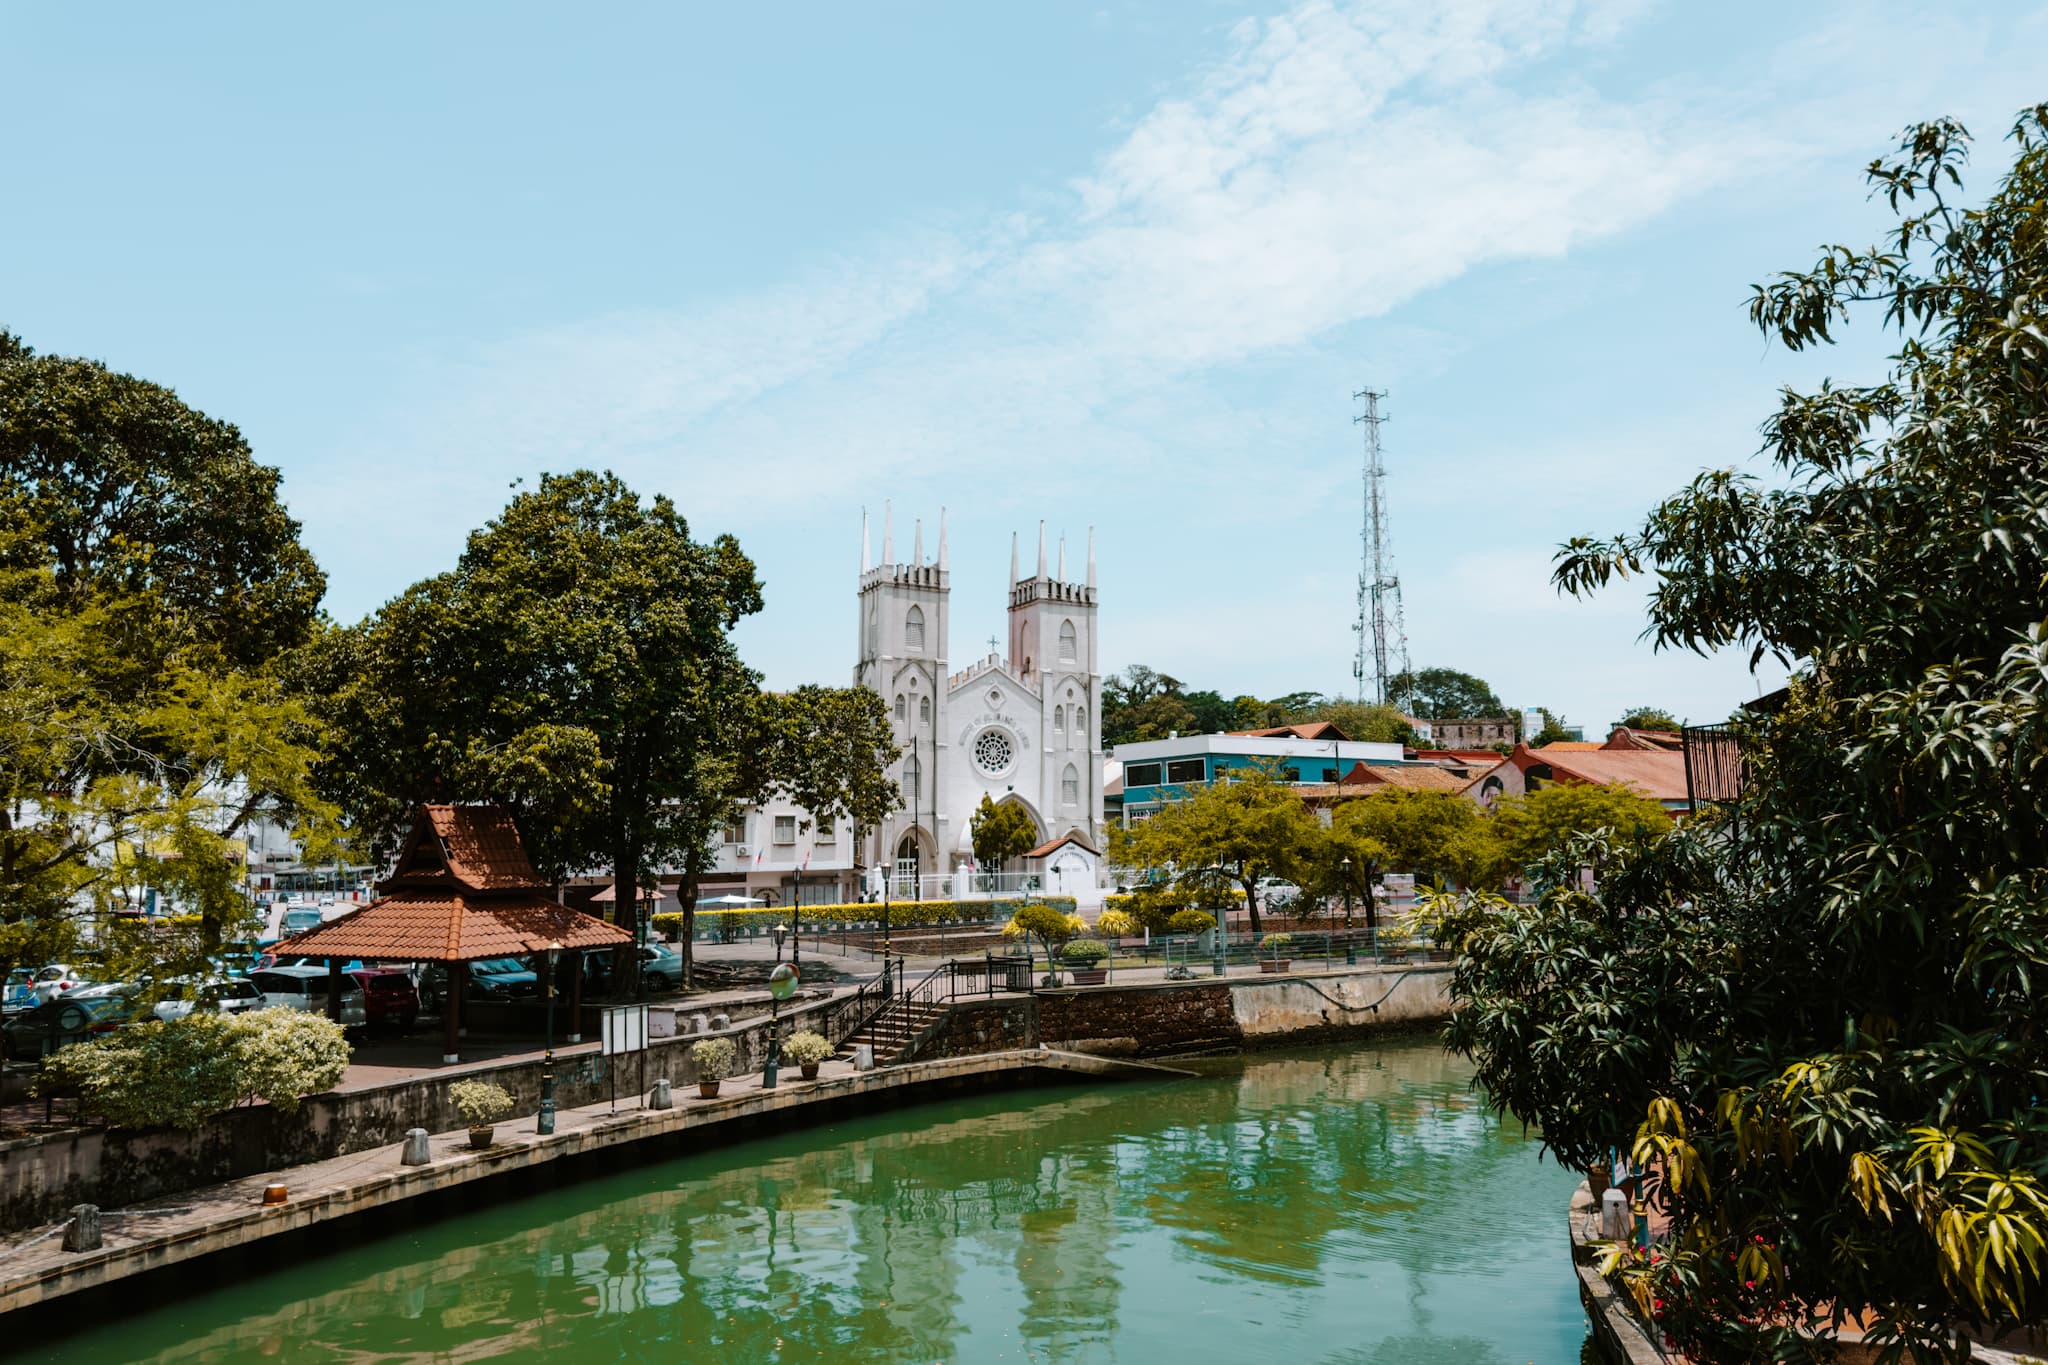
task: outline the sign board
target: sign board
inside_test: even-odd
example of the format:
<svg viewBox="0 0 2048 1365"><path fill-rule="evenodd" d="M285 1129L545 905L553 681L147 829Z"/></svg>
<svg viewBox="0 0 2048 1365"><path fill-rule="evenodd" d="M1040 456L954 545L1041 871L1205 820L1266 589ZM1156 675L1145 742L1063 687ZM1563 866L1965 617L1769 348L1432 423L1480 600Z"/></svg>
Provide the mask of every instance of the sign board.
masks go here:
<svg viewBox="0 0 2048 1365"><path fill-rule="evenodd" d="M644 1051L647 1047L649 1006L642 1004L604 1008L601 1013L601 1055L610 1056Z"/></svg>

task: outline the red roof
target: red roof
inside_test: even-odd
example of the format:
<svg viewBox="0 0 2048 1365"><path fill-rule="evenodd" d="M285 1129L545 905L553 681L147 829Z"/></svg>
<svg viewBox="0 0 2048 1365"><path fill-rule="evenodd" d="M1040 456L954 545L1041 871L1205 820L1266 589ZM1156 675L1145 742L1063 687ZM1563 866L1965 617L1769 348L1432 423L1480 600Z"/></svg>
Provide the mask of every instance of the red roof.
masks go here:
<svg viewBox="0 0 2048 1365"><path fill-rule="evenodd" d="M1525 773L1535 764L1549 765L1554 780L1599 785L1631 785L1657 801L1668 803L1689 803L1683 752L1660 748L1631 749L1561 749L1551 745L1536 750L1519 745L1503 763L1512 764ZM1476 786L1485 780L1482 774L1472 785Z"/></svg>
<svg viewBox="0 0 2048 1365"><path fill-rule="evenodd" d="M532 894L478 897L452 891L400 891L275 945L277 953L392 961L465 961L533 953L558 942L565 949L610 948L632 944L633 935L621 927L557 904L552 899Z"/></svg>
<svg viewBox="0 0 2048 1365"><path fill-rule="evenodd" d="M1389 787L1414 790L1461 791L1465 784L1464 779L1442 767L1431 764L1378 765L1358 763L1340 780L1343 786L1368 788Z"/></svg>
<svg viewBox="0 0 2048 1365"><path fill-rule="evenodd" d="M1063 846L1071 843L1091 853L1099 856L1099 851L1095 848L1077 831L1069 831L1031 850L1022 856L1029 858L1040 858L1048 856Z"/></svg>
<svg viewBox="0 0 2048 1365"><path fill-rule="evenodd" d="M1344 740L1349 739L1335 723L1326 721L1226 732L1231 735L1241 737L1282 738L1297 738L1307 740L1322 740L1327 739Z"/></svg>
<svg viewBox="0 0 2048 1365"><path fill-rule="evenodd" d="M510 817L500 807L427 805L419 807L393 876L379 884L386 896L277 945L278 953L391 961L463 961L536 952L556 942L566 949L619 947L633 942L632 934L617 926L558 904L532 867Z"/></svg>

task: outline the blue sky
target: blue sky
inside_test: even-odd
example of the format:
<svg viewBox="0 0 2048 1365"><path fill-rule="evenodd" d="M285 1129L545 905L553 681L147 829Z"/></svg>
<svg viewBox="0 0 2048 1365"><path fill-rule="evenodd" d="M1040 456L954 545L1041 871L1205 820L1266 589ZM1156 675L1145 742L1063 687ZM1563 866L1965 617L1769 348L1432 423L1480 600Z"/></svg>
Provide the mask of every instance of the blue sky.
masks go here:
<svg viewBox="0 0 2048 1365"><path fill-rule="evenodd" d="M284 489L330 579L329 610L351 620L455 559L464 536L539 472L597 465L676 498L700 535L733 531L761 566L769 608L742 628L743 649L774 686L849 676L860 514L893 499L903 555L911 519L950 509L956 661L998 630L1011 531L1099 532L1104 665L1141 662L1226 693L1349 688L1359 501L1354 389L1385 388L1394 542L1413 660L1479 672L1512 704L1545 704L1595 728L1639 701L1707 720L1776 681L1733 656L1652 655L1635 589L1561 601L1546 582L1558 541L1622 530L1702 467L1749 464L1778 386L1874 376L1886 345L1870 330L1824 356L1789 357L1744 322L1747 285L1879 228L1858 172L1911 119L1953 113L1979 133L1984 184L2014 112L2047 96L2048 6L2034 4L1324 3L1271 7L1183 1L1104 5L181 7L0 5L0 74L13 124L0 191L0 320L41 350L98 356L241 426Z"/></svg>

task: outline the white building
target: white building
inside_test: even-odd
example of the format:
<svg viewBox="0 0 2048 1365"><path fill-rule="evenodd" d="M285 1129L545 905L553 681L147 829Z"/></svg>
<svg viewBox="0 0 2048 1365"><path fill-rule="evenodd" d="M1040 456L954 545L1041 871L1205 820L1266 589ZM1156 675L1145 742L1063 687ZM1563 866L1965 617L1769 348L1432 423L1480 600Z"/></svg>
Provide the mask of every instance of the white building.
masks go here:
<svg viewBox="0 0 2048 1365"><path fill-rule="evenodd" d="M935 557L927 561L919 521L907 561L895 558L892 514L885 514L881 562L871 562L869 526L863 517L854 680L883 696L904 753L892 770L905 804L879 828L855 832L816 822L786 801L762 806L726 832L718 870L701 881L700 896L741 893L785 904L800 876L802 901L816 903L871 895L884 868L893 874L895 895L931 899L1014 891L1026 869L1014 861L997 877L975 865L970 822L983 797L1020 807L1034 823L1043 851L1030 868L1044 891L1098 900L1104 833L1096 570L1092 530L1084 580L1069 581L1064 538L1051 565L1041 522L1035 573L1021 577L1018 542L1012 537L1006 654L990 654L952 670L949 548L943 512Z"/></svg>

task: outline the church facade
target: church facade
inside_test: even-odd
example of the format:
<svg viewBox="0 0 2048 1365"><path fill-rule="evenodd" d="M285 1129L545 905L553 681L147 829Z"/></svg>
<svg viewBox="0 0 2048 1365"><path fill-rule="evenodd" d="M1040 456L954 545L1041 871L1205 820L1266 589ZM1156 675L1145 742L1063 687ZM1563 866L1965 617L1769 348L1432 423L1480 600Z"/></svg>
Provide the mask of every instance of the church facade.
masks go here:
<svg viewBox="0 0 2048 1365"><path fill-rule="evenodd" d="M1040 524L1035 573L1021 574L1018 542L1013 535L1007 607L1007 650L953 666L949 550L942 512L936 557L927 562L919 522L908 561L895 557L892 516L885 514L880 563L870 563L869 528L863 518L858 604L858 659L852 679L883 697L904 752L892 769L904 806L878 828L862 832L861 858L872 894L886 873L896 894L951 897L962 888L1015 890L1008 875L995 882L974 861L970 822L983 797L1022 808L1041 837L1032 865L1045 892L1098 900L1104 835L1096 567L1091 529L1084 578L1069 580L1064 537L1049 565L1044 524Z"/></svg>

